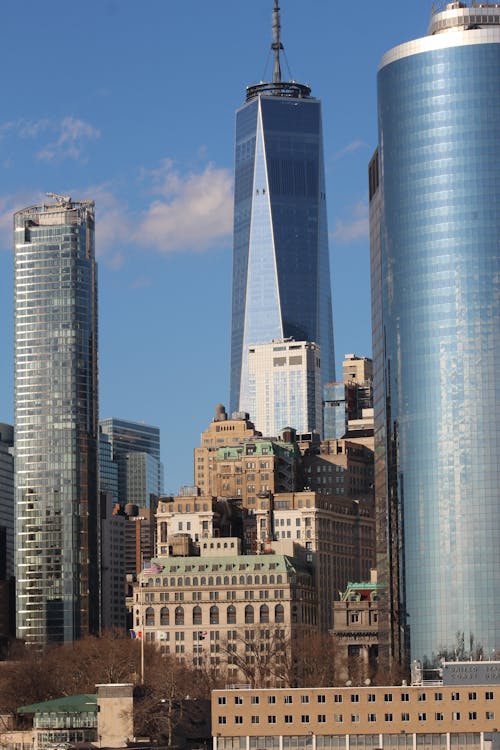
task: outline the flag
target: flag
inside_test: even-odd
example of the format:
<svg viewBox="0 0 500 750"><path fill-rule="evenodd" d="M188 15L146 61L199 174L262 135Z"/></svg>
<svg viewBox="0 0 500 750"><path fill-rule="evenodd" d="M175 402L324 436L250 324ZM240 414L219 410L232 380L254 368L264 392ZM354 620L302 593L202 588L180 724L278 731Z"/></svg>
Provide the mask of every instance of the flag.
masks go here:
<svg viewBox="0 0 500 750"><path fill-rule="evenodd" d="M131 639L138 639L142 638L142 632L141 630L137 631L130 629L129 631Z"/></svg>
<svg viewBox="0 0 500 750"><path fill-rule="evenodd" d="M163 566L153 561L145 561L143 568L143 575L155 575L161 573L163 569Z"/></svg>

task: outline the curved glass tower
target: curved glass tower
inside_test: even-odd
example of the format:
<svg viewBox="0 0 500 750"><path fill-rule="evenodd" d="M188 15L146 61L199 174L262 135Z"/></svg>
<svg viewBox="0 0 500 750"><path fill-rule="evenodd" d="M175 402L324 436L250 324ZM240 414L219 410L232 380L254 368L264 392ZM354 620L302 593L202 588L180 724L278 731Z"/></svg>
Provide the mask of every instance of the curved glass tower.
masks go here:
<svg viewBox="0 0 500 750"><path fill-rule="evenodd" d="M302 341L316 342L321 346L322 382L334 381L333 331L320 101L311 97L309 86L281 80L279 53L282 48L279 36L279 9L276 0L273 21L275 62L273 81L248 87L246 101L236 116L235 181L233 255L233 279L230 411L248 411L248 346L289 337Z"/></svg>
<svg viewBox="0 0 500 750"><path fill-rule="evenodd" d="M27 208L15 214L15 468L17 636L30 645L43 646L51 643L68 642L99 629L99 589L97 491L98 396L97 391L97 285L94 255L94 205L92 201L73 202L70 197L56 196L57 203Z"/></svg>
<svg viewBox="0 0 500 750"><path fill-rule="evenodd" d="M370 180L374 331L377 481L377 502L389 520L387 550L381 550L381 567L392 580L393 618L409 636L412 658L432 658L444 650L481 651L487 656L500 647L500 429L497 412L500 401L500 39L500 8L454 3L432 17L428 36L392 49L382 59L378 76L379 153L380 183Z"/></svg>

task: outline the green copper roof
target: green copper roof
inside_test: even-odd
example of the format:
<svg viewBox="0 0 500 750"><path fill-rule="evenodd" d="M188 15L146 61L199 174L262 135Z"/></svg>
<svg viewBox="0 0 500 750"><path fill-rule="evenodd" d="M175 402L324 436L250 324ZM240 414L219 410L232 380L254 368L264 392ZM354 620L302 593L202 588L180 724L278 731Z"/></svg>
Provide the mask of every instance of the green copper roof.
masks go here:
<svg viewBox="0 0 500 750"><path fill-rule="evenodd" d="M143 575L144 579L173 574L199 574L247 572L274 573L291 573L304 570L300 561L289 556L276 554L263 554L259 555L233 555L229 556L163 557L154 558L152 562L162 567L161 571L150 574Z"/></svg>
<svg viewBox="0 0 500 750"><path fill-rule="evenodd" d="M18 713L22 714L67 713L79 713L90 712L97 713L97 694L80 694L78 695L70 696L32 704L18 708Z"/></svg>
<svg viewBox="0 0 500 750"><path fill-rule="evenodd" d="M340 601L347 601L349 598L349 596L357 592L366 591L380 591L385 588L382 583L372 582L348 582L345 592L340 592Z"/></svg>

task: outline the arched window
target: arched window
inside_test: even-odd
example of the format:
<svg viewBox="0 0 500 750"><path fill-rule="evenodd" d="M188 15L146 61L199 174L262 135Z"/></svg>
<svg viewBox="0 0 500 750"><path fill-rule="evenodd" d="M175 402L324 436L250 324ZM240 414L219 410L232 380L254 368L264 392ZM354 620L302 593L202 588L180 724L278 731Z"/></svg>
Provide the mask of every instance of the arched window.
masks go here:
<svg viewBox="0 0 500 750"><path fill-rule="evenodd" d="M172 577L170 580L170 585L173 589L175 586L175 578Z"/></svg>
<svg viewBox="0 0 500 750"><path fill-rule="evenodd" d="M256 584L260 584L260 577L261 576L257 575L255 577L254 583Z"/></svg>
<svg viewBox="0 0 500 750"><path fill-rule="evenodd" d="M240 576L239 579L239 583L240 585L244 585L245 583L245 578L244 576Z"/></svg>
<svg viewBox="0 0 500 750"><path fill-rule="evenodd" d="M156 578L155 581L155 586L161 586L161 580L160 578Z"/></svg>
<svg viewBox="0 0 500 750"><path fill-rule="evenodd" d="M245 608L245 624L253 624L254 622L254 610L252 605L247 605Z"/></svg>
<svg viewBox="0 0 500 750"><path fill-rule="evenodd" d="M262 577L262 585L267 584L267 577L268 576L264 575Z"/></svg>
<svg viewBox="0 0 500 750"><path fill-rule="evenodd" d="M212 576L209 576L208 580L208 584L209 586L213 586L214 584L214 580Z"/></svg>
<svg viewBox="0 0 500 750"><path fill-rule="evenodd" d="M150 587L152 587L154 584L154 580L151 578L149 578L147 582L147 586Z"/></svg>
<svg viewBox="0 0 500 750"><path fill-rule="evenodd" d="M237 583L237 578L236 576L232 576L231 579L231 585L236 585Z"/></svg>
<svg viewBox="0 0 500 750"><path fill-rule="evenodd" d="M229 576L224 576L224 585L229 585Z"/></svg>
<svg viewBox="0 0 500 750"><path fill-rule="evenodd" d="M155 624L155 616L154 609L151 607L146 608L145 621L146 626L154 626Z"/></svg>
<svg viewBox="0 0 500 750"><path fill-rule="evenodd" d="M180 587L184 586L183 585L183 580L180 576L177 580L177 585Z"/></svg>
<svg viewBox="0 0 500 750"><path fill-rule="evenodd" d="M184 610L182 607L178 606L175 610L175 625L184 625Z"/></svg>
<svg viewBox="0 0 500 750"><path fill-rule="evenodd" d="M248 585L252 585L252 576L248 575L246 580L247 584Z"/></svg>
<svg viewBox="0 0 500 750"><path fill-rule="evenodd" d="M277 604L275 608L275 623L284 623L284 608L281 604Z"/></svg>
<svg viewBox="0 0 500 750"><path fill-rule="evenodd" d="M292 623L297 623L298 621L298 609L297 605L293 605L292 608Z"/></svg>
<svg viewBox="0 0 500 750"><path fill-rule="evenodd" d="M269 608L266 604L262 604L260 608L260 623L269 623Z"/></svg>
<svg viewBox="0 0 500 750"><path fill-rule="evenodd" d="M160 611L160 625L164 626L168 626L169 624L169 611L167 607L162 607Z"/></svg>
<svg viewBox="0 0 500 750"><path fill-rule="evenodd" d="M217 606L214 605L210 607L210 624L219 624L219 610Z"/></svg>
<svg viewBox="0 0 500 750"><path fill-rule="evenodd" d="M192 585L191 584L191 580L190 577L186 577L185 581L185 585L188 586Z"/></svg>
<svg viewBox="0 0 500 750"><path fill-rule="evenodd" d="M201 577L201 586L205 586L206 584L206 577Z"/></svg>
<svg viewBox="0 0 500 750"><path fill-rule="evenodd" d="M270 584L274 584L275 582L275 577L274 575L270 575L269 580Z"/></svg>
<svg viewBox="0 0 500 750"><path fill-rule="evenodd" d="M221 585L222 580L220 576L217 576L216 579L216 584L217 586Z"/></svg>
<svg viewBox="0 0 500 750"><path fill-rule="evenodd" d="M163 578L163 587L168 587L168 578Z"/></svg>
<svg viewBox="0 0 500 750"><path fill-rule="evenodd" d="M193 609L192 616L193 625L201 625L202 623L202 611L200 607L196 605Z"/></svg>
<svg viewBox="0 0 500 750"><path fill-rule="evenodd" d="M196 577L193 577L193 586L198 586L198 577L194 576Z"/></svg>
<svg viewBox="0 0 500 750"><path fill-rule="evenodd" d="M234 605L229 605L227 608L227 624L236 624L236 609Z"/></svg>
<svg viewBox="0 0 500 750"><path fill-rule="evenodd" d="M282 575L277 575L277 584L281 584L282 582Z"/></svg>

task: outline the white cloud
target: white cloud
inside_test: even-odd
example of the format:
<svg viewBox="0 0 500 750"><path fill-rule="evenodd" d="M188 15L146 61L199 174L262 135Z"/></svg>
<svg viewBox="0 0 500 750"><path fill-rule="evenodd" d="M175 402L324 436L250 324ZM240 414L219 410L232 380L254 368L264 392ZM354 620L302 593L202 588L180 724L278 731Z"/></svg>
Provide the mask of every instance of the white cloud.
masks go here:
<svg viewBox="0 0 500 750"><path fill-rule="evenodd" d="M331 234L332 240L338 244L348 244L357 240L367 238L369 234L369 222L368 205L364 202L360 202L349 210L350 215L344 219L337 219L334 229Z"/></svg>
<svg viewBox="0 0 500 750"><path fill-rule="evenodd" d="M11 251L13 247L13 214L18 211L28 206L37 204L43 199L41 194L37 192L21 192L15 194L0 196L0 250L6 250Z"/></svg>
<svg viewBox="0 0 500 750"><path fill-rule="evenodd" d="M190 172L182 176L170 160L164 160L158 169L142 174L152 179L155 193L162 198L153 201L144 213L134 234L135 241L165 253L183 250L201 251L212 247L216 244L227 241L232 229L232 176L229 170L210 164L200 173Z"/></svg>
<svg viewBox="0 0 500 750"><path fill-rule="evenodd" d="M355 152L362 148L367 147L367 145L364 141L360 140L354 140L333 154L332 160L335 161L345 156Z"/></svg>
<svg viewBox="0 0 500 750"><path fill-rule="evenodd" d="M43 147L37 154L37 159L47 161L69 159L79 160L83 158L85 142L100 138L100 131L86 121L70 116L63 119L59 124L51 126L58 134L57 139Z"/></svg>

